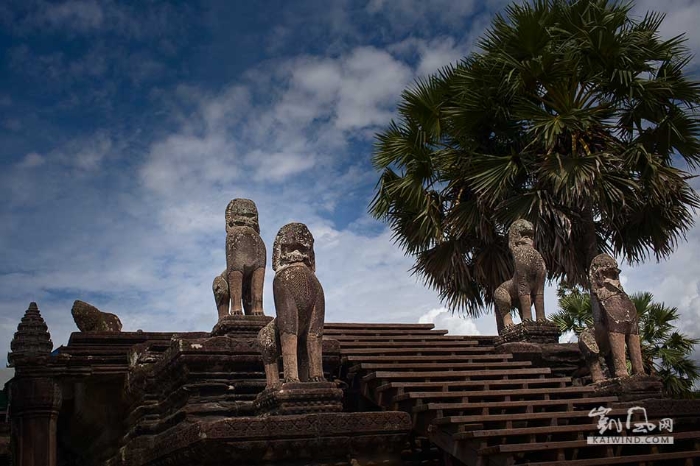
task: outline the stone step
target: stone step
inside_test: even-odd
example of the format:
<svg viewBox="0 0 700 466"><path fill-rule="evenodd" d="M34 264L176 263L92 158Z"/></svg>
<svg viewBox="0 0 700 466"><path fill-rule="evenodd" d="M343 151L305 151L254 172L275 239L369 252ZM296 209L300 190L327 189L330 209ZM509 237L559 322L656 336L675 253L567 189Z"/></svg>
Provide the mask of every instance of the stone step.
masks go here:
<svg viewBox="0 0 700 466"><path fill-rule="evenodd" d="M463 411L481 409L491 410L496 409L513 409L535 407L548 407L561 406L563 407L598 404L603 405L609 403L618 401L617 396L611 396L607 397L573 398L562 398L546 400L530 400L508 401L483 402L471 403L433 403L421 404L414 407L412 411L418 413L428 411Z"/></svg>
<svg viewBox="0 0 700 466"><path fill-rule="evenodd" d="M597 424L592 423L581 424L554 426L526 427L503 429L480 429L453 433L452 439L456 441L495 438L499 439L503 438L540 435L544 435L585 432L598 432Z"/></svg>
<svg viewBox="0 0 700 466"><path fill-rule="evenodd" d="M425 402L426 400L433 399L437 400L452 399L485 398L513 396L526 397L532 397L540 395L552 397L551 395L575 394L579 393L583 396L594 391L592 387L561 387L559 388L538 388L516 389L504 389L498 390L488 389L484 390L429 392L411 392L397 395L394 399L395 402L412 399L421 399Z"/></svg>
<svg viewBox="0 0 700 466"><path fill-rule="evenodd" d="M581 440L565 441L558 442L554 441L525 443L503 444L486 447L478 450L478 455L487 456L501 454L526 453L527 452L563 450L593 447L606 447L609 445L601 444L588 444L586 439ZM663 433L662 436L672 436L674 439L674 443L679 440L697 439L700 438L700 432L679 432L675 433ZM637 448L645 446L650 447L657 447L657 445L649 444L650 445L641 444L639 445L633 445Z"/></svg>
<svg viewBox="0 0 700 466"><path fill-rule="evenodd" d="M576 418L590 419L592 423L597 420L589 416L589 410L575 411L570 411L566 410L564 411L524 413L513 414L483 415L449 416L434 419L433 423L438 426L469 424L488 422L536 421L546 420L549 421L556 419L563 419L570 420ZM615 410L613 409L608 416L622 416L627 414L626 410Z"/></svg>
<svg viewBox="0 0 700 466"><path fill-rule="evenodd" d="M444 356L422 355L396 356L364 356L360 355L342 356L343 363L364 362L407 362L409 361L421 363L426 363L438 361L443 362L451 361L458 362L489 361L500 361L505 362L513 358L512 354L505 353L501 354L479 354L457 355Z"/></svg>
<svg viewBox="0 0 700 466"><path fill-rule="evenodd" d="M400 380L420 378L423 379L442 379L469 378L473 377L502 379L512 375L546 375L551 373L551 368L526 368L524 369L505 369L483 370L461 371L448 371L417 372L403 371L378 371L365 375L361 380L366 383L375 380Z"/></svg>
<svg viewBox="0 0 700 466"><path fill-rule="evenodd" d="M403 329L401 331L417 329L427 329L429 330L434 328L434 324L430 323L413 323L409 324L391 323L346 323L326 322L324 325L324 330L334 330L343 329L358 330L367 329L385 329L390 330Z"/></svg>
<svg viewBox="0 0 700 466"><path fill-rule="evenodd" d="M421 382L417 381L407 382L393 382L377 387L376 391L379 392L392 389L401 389L405 391L412 389L423 389L423 394L450 393L449 389L456 389L466 387L478 387L485 390L491 389L496 390L517 386L526 391L530 386L553 385L558 385L570 383L571 379L567 377L551 377L549 378L531 378L527 379L523 378L491 380L479 380L452 382ZM399 397L409 397L414 398L413 394L409 393L399 395Z"/></svg>
<svg viewBox="0 0 700 466"><path fill-rule="evenodd" d="M532 366L532 361L526 361L492 362L489 361L485 362L472 362L424 363L361 363L351 366L349 372L404 369L416 371L425 370L443 370L447 372L453 371L459 369L486 369L519 368Z"/></svg>
<svg viewBox="0 0 700 466"><path fill-rule="evenodd" d="M381 329L383 328L369 329L353 329L349 330L328 328L324 328L324 336L339 335L366 335L368 336L373 335L377 336L388 335L406 335L407 331L393 328ZM439 330L419 329L410 331L410 335L445 335L449 332L446 330Z"/></svg>
<svg viewBox="0 0 700 466"><path fill-rule="evenodd" d="M411 335L358 335L342 333L344 334L334 335L328 337L339 341L343 346L347 342L354 341L373 342L371 341L392 342L397 342L401 341L405 342L424 341L434 342L439 341L450 341L469 342L474 345L478 345L478 341L469 338L464 336L454 335L431 334L419 335L409 334Z"/></svg>
<svg viewBox="0 0 700 466"><path fill-rule="evenodd" d="M665 465L671 460L679 459L689 461L685 463L689 466L699 463L691 459L696 458L700 458L700 450L692 451L655 453L620 457L614 457L591 459L566 460L566 466L604 466L622 464L641 464L650 465L652 464ZM562 464L561 460L552 460L554 461L536 462L529 462L527 466L553 466Z"/></svg>
<svg viewBox="0 0 700 466"><path fill-rule="evenodd" d="M456 341L450 340L444 341L440 339L433 341L359 341L344 341L341 346L343 350L354 348L405 348L417 350L425 348L430 348L453 347L457 348L470 347L478 347L477 343L473 341Z"/></svg>
<svg viewBox="0 0 700 466"><path fill-rule="evenodd" d="M450 354L454 355L463 354L484 354L493 352L495 348L487 346L439 347L413 348L409 347L393 348L383 348L379 347L365 348L343 348L341 344L340 352L341 356L350 355L379 355L402 354L425 355L433 355Z"/></svg>

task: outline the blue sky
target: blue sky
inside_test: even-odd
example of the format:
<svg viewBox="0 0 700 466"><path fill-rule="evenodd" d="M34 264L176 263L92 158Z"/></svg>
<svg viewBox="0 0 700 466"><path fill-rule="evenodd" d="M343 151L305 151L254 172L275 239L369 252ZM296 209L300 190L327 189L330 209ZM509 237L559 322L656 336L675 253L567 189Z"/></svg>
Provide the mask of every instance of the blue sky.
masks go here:
<svg viewBox="0 0 700 466"><path fill-rule="evenodd" d="M9 0L0 4L0 217L0 347L6 348L29 301L37 301L58 347L76 329L69 312L74 299L81 299L120 316L126 330L209 330L217 320L210 282L224 267L224 208L233 197L251 197L259 207L262 235L270 251L275 232L288 221L307 222L317 241L318 275L326 291L328 321L432 321L455 332L494 333L493 315L471 321L449 316L435 295L407 272L413 262L393 245L385 226L369 218L366 211L377 176L370 164L372 136L390 121L402 90L415 80L467 55L491 18L507 2L434 0L145 2ZM700 266L696 261L700 231L697 226L669 262L624 268L629 290L651 290L658 299L681 308L685 331L700 337ZM700 13L698 2L671 0L658 5L646 0L637 9L662 8L669 14L662 31L668 36L687 31L692 50L700 50L700 37L694 24ZM265 305L267 314L274 314L270 285L273 273L267 270ZM555 312L555 301L549 289L547 313Z"/></svg>

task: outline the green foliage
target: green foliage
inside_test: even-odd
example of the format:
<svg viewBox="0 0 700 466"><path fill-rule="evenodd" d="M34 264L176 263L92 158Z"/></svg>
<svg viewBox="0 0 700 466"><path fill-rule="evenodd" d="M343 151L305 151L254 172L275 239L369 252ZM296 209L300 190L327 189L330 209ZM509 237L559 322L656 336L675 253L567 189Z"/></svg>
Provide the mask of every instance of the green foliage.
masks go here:
<svg viewBox="0 0 700 466"><path fill-rule="evenodd" d="M560 286L558 290L559 304L559 310L548 318L560 328L562 332L572 331L577 335L586 328L593 326L593 316L591 306L590 295L577 288L568 288Z"/></svg>
<svg viewBox="0 0 700 466"><path fill-rule="evenodd" d="M677 331L675 324L679 317L677 307L667 307L662 303L653 302L653 295L647 291L629 296L637 310L642 353L645 370L660 377L667 395L675 397L693 397L692 389L694 384L700 377L700 367L689 357L694 347L700 340L691 338ZM558 292L559 300L559 311L549 318L564 332L573 331L578 335L585 327L594 325L590 301L590 294L584 292L579 288L560 287Z"/></svg>
<svg viewBox="0 0 700 466"><path fill-rule="evenodd" d="M479 40L479 51L404 90L398 109L399 118L378 134L372 160L381 175L369 211L389 224L399 245L415 258L414 272L422 276L451 308L475 316L491 303L495 288L513 275L512 263L505 236L508 227L516 218L528 218L536 226L536 244L547 264L550 278L586 286L588 263L598 252L608 252L631 262L667 257L693 223L693 210L700 205L700 199L687 183L689 175L677 165L700 166L700 83L689 79L683 72L690 56L681 36L663 40L657 32L664 15L650 13L640 20L630 17L631 4L599 0L540 0L513 4L495 18L488 32Z"/></svg>

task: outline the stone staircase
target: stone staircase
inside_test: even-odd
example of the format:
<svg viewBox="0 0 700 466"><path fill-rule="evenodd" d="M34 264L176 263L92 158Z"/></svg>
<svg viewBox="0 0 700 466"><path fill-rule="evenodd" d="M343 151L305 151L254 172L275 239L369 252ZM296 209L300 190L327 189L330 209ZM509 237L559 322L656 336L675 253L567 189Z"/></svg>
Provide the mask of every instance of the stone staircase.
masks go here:
<svg viewBox="0 0 700 466"><path fill-rule="evenodd" d="M622 464L664 465L677 464L687 466L700 463L700 422L698 404L691 401L675 400L649 400L633 403L623 403L615 396L600 395L590 386L573 386L571 378L553 375L551 367L534 367L531 361L515 360L512 354L495 352L493 336L449 336L445 330L435 330L432 324L354 324L326 323L324 337L339 340L341 361L340 376L364 400L383 410L402 410L411 414L414 426L413 457L422 450L424 459L420 464L513 465L517 464L586 466ZM670 416L674 421L673 433L663 432L674 437L674 445L623 445L587 444L587 436L598 434L598 417L588 416L591 409L601 407L612 408L607 417L627 420L627 408L636 405L645 406L650 423ZM619 435L634 434L623 429Z"/></svg>

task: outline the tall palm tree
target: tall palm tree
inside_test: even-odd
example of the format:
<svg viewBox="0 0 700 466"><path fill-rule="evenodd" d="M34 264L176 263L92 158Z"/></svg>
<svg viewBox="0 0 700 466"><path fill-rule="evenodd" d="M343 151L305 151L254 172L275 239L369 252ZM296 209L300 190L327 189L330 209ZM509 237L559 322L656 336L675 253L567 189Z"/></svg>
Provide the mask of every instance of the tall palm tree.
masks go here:
<svg viewBox="0 0 700 466"><path fill-rule="evenodd" d="M491 303L494 289L514 273L504 232L516 218L527 218L536 226L535 244L547 263L550 279L562 279L587 287L587 269L593 257L603 251L633 262L668 257L693 223L693 210L700 206L700 198L688 184L689 172L700 164L700 84L683 74L690 57L682 36L662 40L658 32L664 16L652 12L640 19L630 16L631 4L604 0L539 0L510 6L496 18L474 52L454 67L448 67L404 90L398 108L399 117L377 136L372 162L381 174L369 212L391 225L396 242L416 259L414 268L451 308L476 317Z"/></svg>
<svg viewBox="0 0 700 466"><path fill-rule="evenodd" d="M690 357L694 347L700 340L688 337L677 331L675 324L679 317L677 308L654 302L652 293L642 292L630 296L638 315L640 339L645 372L661 377L666 395L677 397L685 397L692 396L693 384L700 379L700 368ZM559 326L561 332L572 331L578 335L586 326L592 326L593 318L590 296L577 288L559 288L559 310L549 318Z"/></svg>

